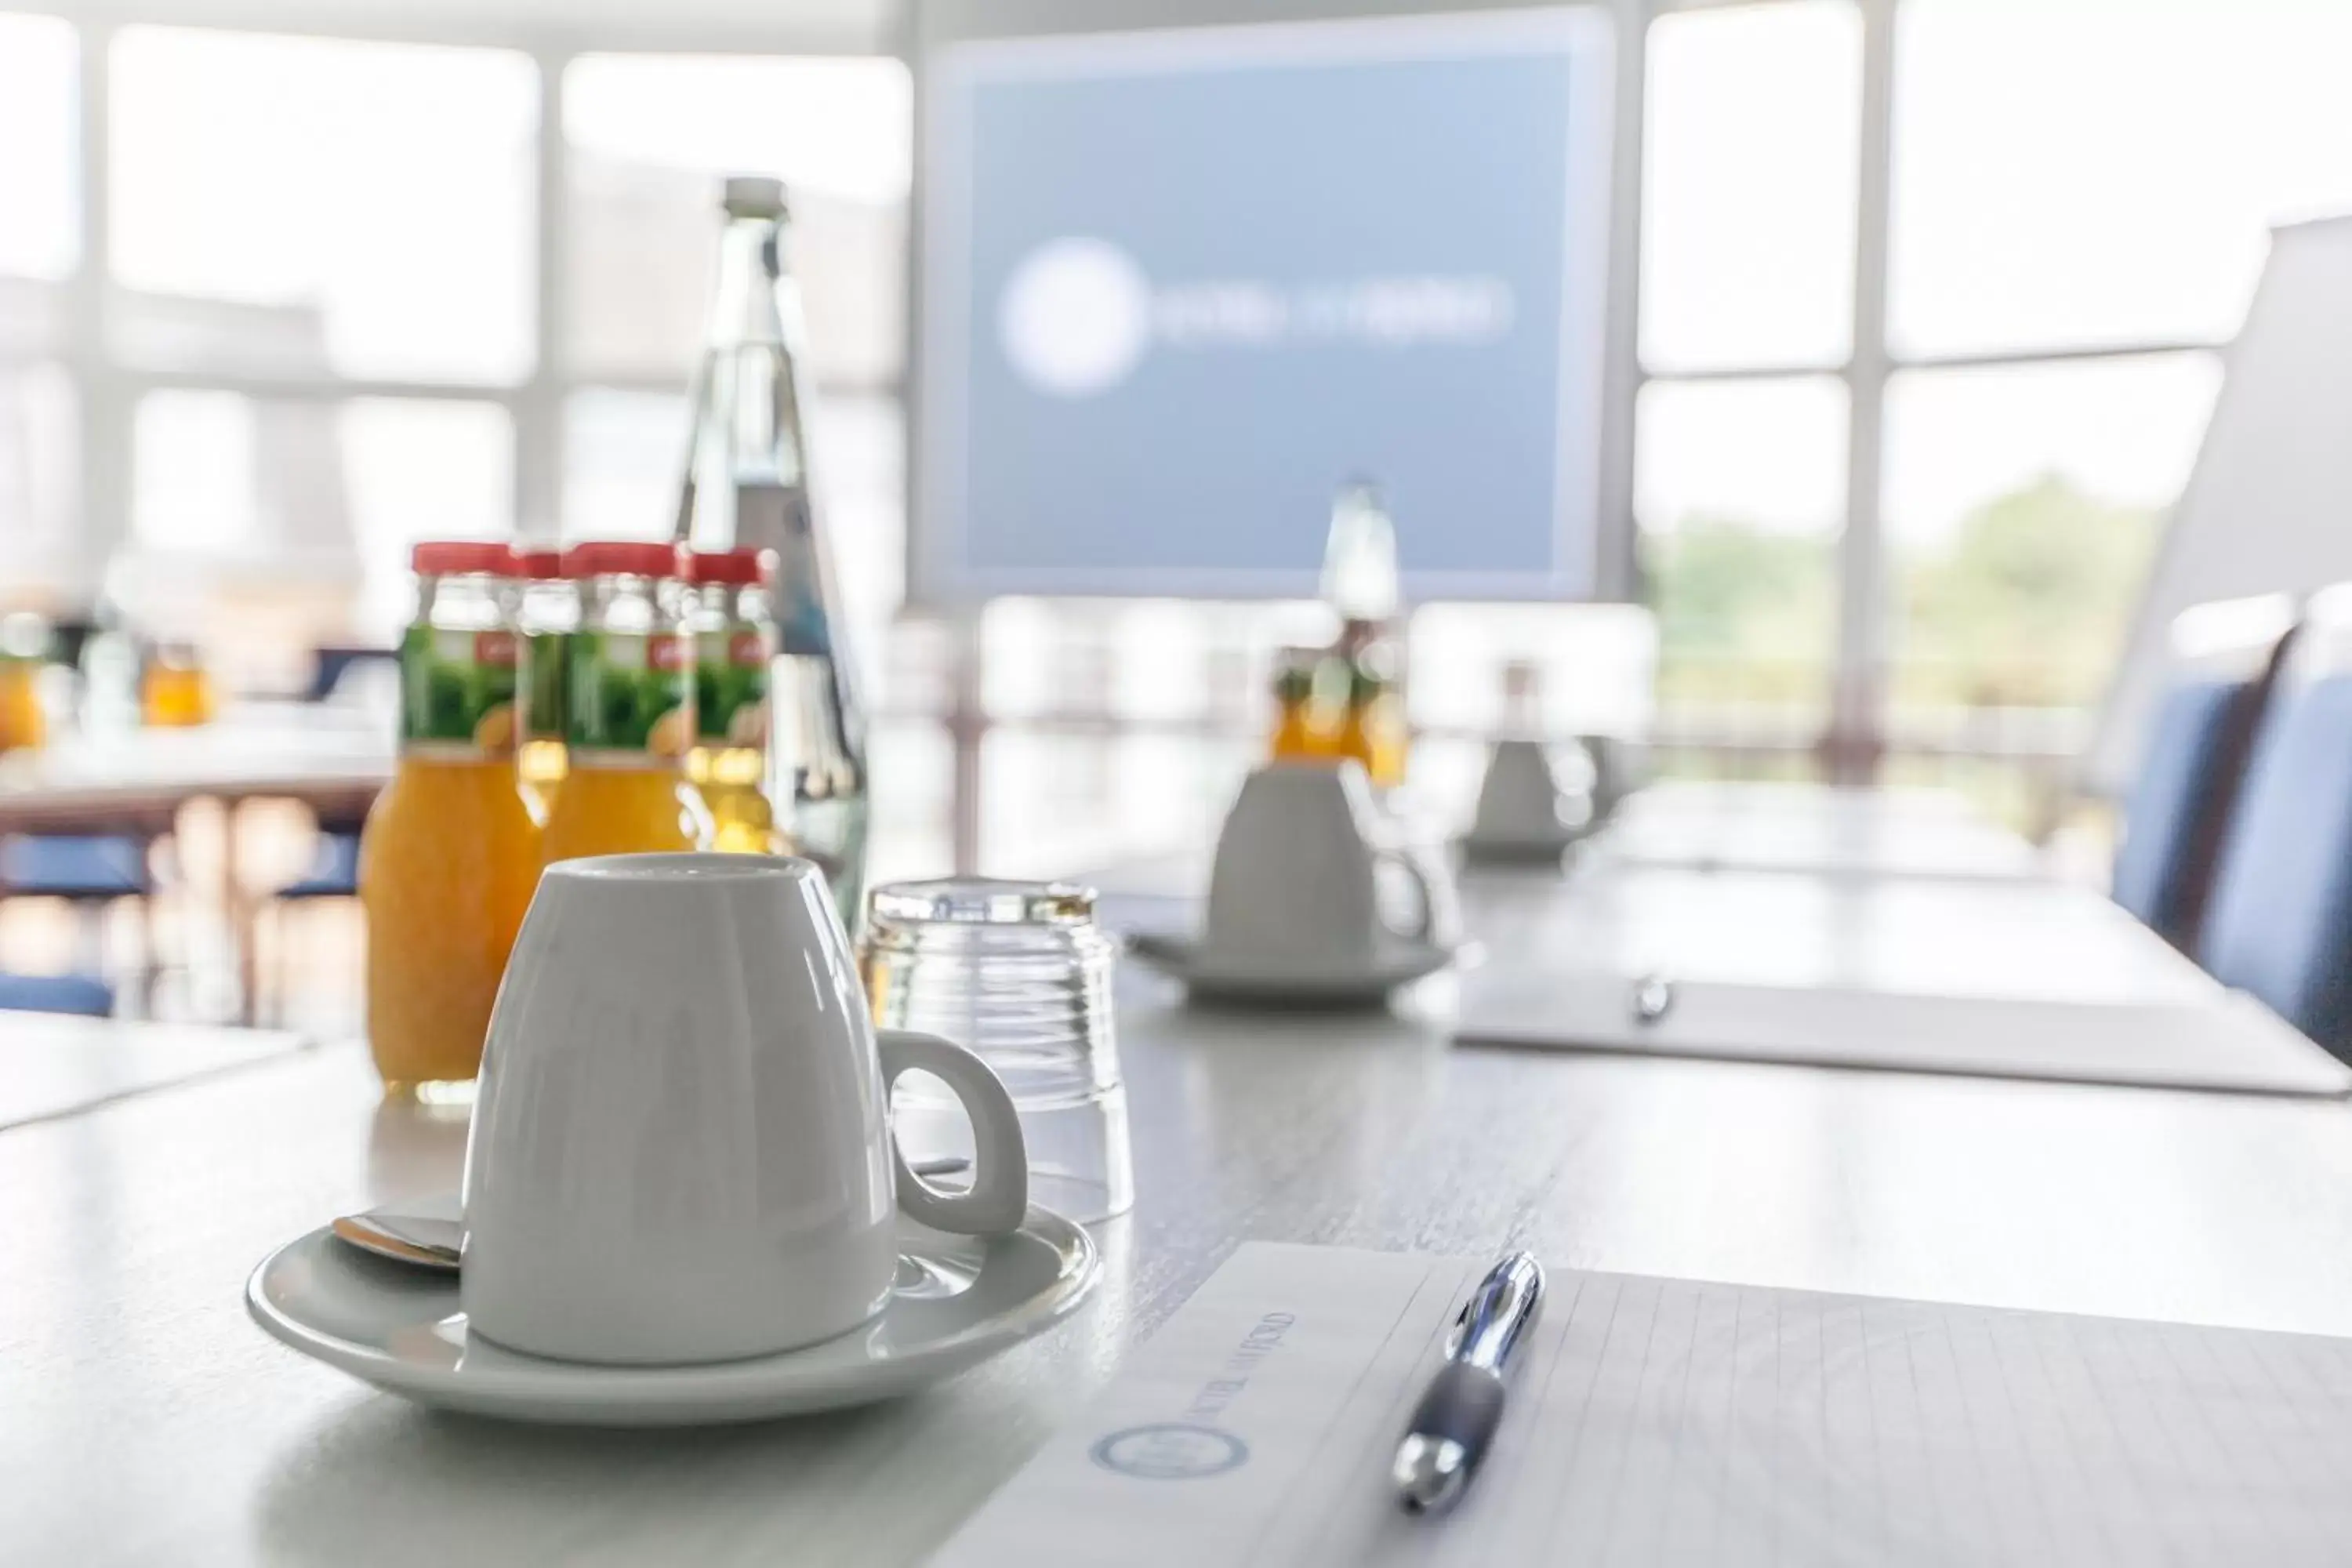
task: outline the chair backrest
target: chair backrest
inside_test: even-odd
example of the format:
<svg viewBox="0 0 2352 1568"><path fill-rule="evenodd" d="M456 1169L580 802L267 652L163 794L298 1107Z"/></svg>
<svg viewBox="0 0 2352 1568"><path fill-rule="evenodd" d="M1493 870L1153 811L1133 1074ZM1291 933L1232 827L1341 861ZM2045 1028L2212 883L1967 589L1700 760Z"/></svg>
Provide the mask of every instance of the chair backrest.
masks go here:
<svg viewBox="0 0 2352 1568"><path fill-rule="evenodd" d="M0 973L0 1010L37 1011L104 1017L112 1013L114 998L111 987L100 980L80 975L50 975L34 976Z"/></svg>
<svg viewBox="0 0 2352 1568"><path fill-rule="evenodd" d="M396 665L399 658L398 650L373 647L346 646L320 646L313 649L313 666L310 682L300 696L303 701L323 702L332 696L345 675L358 665L379 662Z"/></svg>
<svg viewBox="0 0 2352 1568"><path fill-rule="evenodd" d="M2231 816L2295 619L2294 603L2284 595L2194 606L2177 619L2172 631L2173 658L2167 689L2158 700L2136 781L2124 808L2124 838L2115 860L2111 890L2116 901L2185 952L2196 944Z"/></svg>
<svg viewBox="0 0 2352 1568"><path fill-rule="evenodd" d="M2222 983L2252 993L2322 1045L2352 1060L2352 584L2315 595L2262 724L2240 799L2229 826L2200 946L2201 962Z"/></svg>

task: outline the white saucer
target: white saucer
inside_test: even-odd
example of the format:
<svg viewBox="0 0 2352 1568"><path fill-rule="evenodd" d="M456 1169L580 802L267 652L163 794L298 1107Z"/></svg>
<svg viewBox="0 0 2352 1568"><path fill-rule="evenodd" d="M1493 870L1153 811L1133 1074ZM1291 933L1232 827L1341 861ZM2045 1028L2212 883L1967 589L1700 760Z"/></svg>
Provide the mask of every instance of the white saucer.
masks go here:
<svg viewBox="0 0 2352 1568"><path fill-rule="evenodd" d="M1463 836L1457 842L1465 863L1536 865L1557 860L1591 833L1588 826L1549 832L1517 835L1481 834L1475 830Z"/></svg>
<svg viewBox="0 0 2352 1568"><path fill-rule="evenodd" d="M1398 988L1433 973L1456 961L1459 950L1395 939L1367 970L1347 973L1302 972L1292 966L1235 955L1207 955L1197 939L1171 933L1134 932L1128 941L1135 956L1150 966L1181 981L1191 993L1204 999L1337 1006L1376 1004Z"/></svg>
<svg viewBox="0 0 2352 1568"><path fill-rule="evenodd" d="M610 1426L687 1426L750 1421L866 1404L904 1394L961 1371L1062 1320L1081 1302L1100 1276L1099 1256L1083 1228L1033 1205L1020 1232L987 1240L941 1235L902 1219L898 1293L879 1316L848 1334L796 1351L736 1362L670 1367L607 1367L537 1358L468 1337L456 1277L380 1259L341 1242L322 1227L281 1247L257 1268L245 1290L248 1312L273 1338L379 1387L427 1405L520 1421Z"/></svg>

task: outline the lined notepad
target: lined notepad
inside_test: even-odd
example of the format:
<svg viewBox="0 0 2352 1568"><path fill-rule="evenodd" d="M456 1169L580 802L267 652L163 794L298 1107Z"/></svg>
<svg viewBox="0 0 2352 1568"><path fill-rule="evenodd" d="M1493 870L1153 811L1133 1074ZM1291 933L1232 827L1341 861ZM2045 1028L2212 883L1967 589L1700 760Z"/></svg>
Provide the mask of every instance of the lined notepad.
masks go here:
<svg viewBox="0 0 2352 1568"><path fill-rule="evenodd" d="M1087 1415L1043 1450L934 1560L944 1568L1231 1564L1467 1564L2312 1563L2352 1562L2352 1341L1554 1270L1543 1316L1521 1352L1509 1411L1486 1470L1456 1512L1440 1521L1403 1518L1384 1482L1398 1435L1482 1261L1250 1243L1158 1332Z"/></svg>

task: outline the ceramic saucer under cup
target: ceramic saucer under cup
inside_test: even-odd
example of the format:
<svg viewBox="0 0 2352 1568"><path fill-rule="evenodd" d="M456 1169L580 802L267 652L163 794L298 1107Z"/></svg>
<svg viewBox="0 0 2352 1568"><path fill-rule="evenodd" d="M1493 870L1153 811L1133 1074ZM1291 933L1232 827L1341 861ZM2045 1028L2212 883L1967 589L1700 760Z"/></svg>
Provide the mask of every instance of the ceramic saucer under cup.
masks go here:
<svg viewBox="0 0 2352 1568"><path fill-rule="evenodd" d="M520 1421L604 1426L666 1426L744 1422L856 1405L903 1394L971 1367L1060 1321L1081 1303L1100 1278L1099 1255L1082 1227L1034 1205L1016 1232L985 1238L944 1235L899 1217L899 1273L891 1300L880 1314L846 1334L794 1351L734 1361L669 1366L619 1366L562 1362L524 1354L468 1336L456 1277L362 1254L323 1226L281 1247L257 1268L245 1290L248 1312L262 1328L290 1348L425 1405Z"/></svg>
<svg viewBox="0 0 2352 1568"><path fill-rule="evenodd" d="M1382 942L1371 963L1360 970L1303 970L1289 962L1212 952L1197 939L1167 933L1135 932L1129 938L1129 949L1140 962L1182 982L1192 994L1203 999L1338 1006L1374 1005L1384 1000L1391 992L1445 968L1462 955L1459 950L1397 938Z"/></svg>

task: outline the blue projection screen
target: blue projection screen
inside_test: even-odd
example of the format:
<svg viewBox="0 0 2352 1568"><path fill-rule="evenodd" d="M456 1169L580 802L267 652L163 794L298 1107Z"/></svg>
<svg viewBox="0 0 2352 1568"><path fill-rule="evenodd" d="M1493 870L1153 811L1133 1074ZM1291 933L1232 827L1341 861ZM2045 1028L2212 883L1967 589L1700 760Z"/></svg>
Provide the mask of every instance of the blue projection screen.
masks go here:
<svg viewBox="0 0 2352 1568"><path fill-rule="evenodd" d="M1606 19L1581 8L986 41L946 46L926 62L914 590L934 602L1015 594L1293 596L1314 593L1333 492L1355 477L1379 484L1396 520L1408 594L1419 598L1579 597L1592 591L1608 170L1610 36Z"/></svg>

